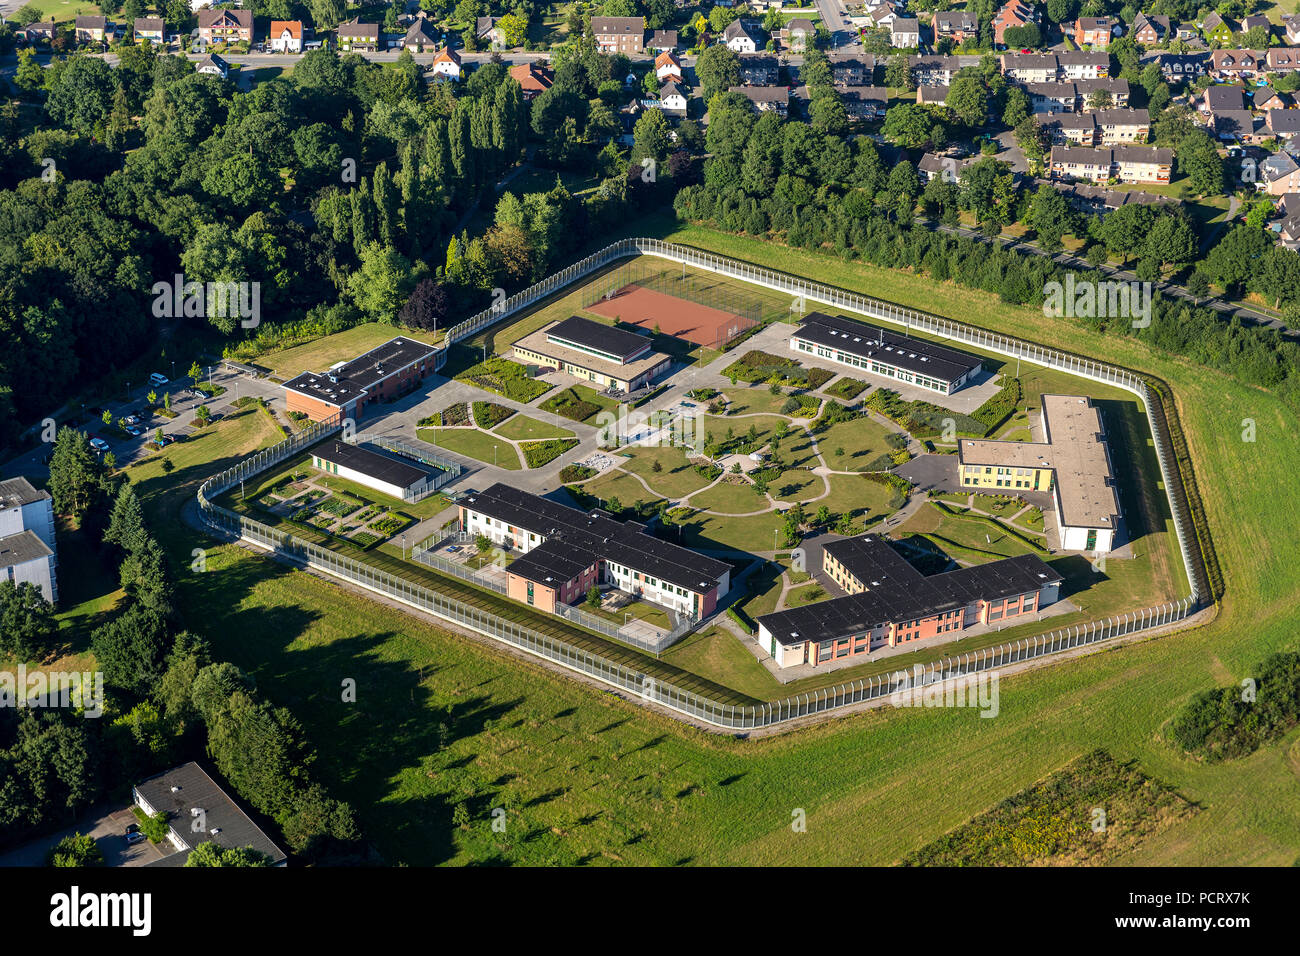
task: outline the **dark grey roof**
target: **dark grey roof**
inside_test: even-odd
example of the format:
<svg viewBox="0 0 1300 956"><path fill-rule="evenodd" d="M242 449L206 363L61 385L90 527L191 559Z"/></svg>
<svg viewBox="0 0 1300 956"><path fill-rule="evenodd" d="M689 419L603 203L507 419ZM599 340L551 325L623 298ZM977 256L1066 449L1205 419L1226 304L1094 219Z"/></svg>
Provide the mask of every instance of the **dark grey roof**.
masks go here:
<svg viewBox="0 0 1300 956"><path fill-rule="evenodd" d="M547 585L557 587L577 577L600 559L585 550L575 550L570 543L560 538L547 540L513 561L509 566L509 571L528 580Z"/></svg>
<svg viewBox="0 0 1300 956"><path fill-rule="evenodd" d="M547 337L552 340L559 339L561 343L570 342L616 356L624 362L648 348L651 343L647 337L619 328L575 315L561 321L546 330Z"/></svg>
<svg viewBox="0 0 1300 956"><path fill-rule="evenodd" d="M154 810L166 812L177 835L192 848L203 842L212 842L225 849L248 847L270 856L272 865L282 863L287 859L284 853L197 763L189 762L137 784L135 790ZM191 830L194 807L203 809L205 829L197 833ZM182 865L187 853L170 854L164 861L176 855ZM161 865L177 865L177 862L156 861Z"/></svg>
<svg viewBox="0 0 1300 956"><path fill-rule="evenodd" d="M17 477L0 482L0 507L4 509L26 505L44 499L50 499L50 494L46 491L37 489L24 477Z"/></svg>
<svg viewBox="0 0 1300 956"><path fill-rule="evenodd" d="M1212 112L1218 112L1228 110L1240 110L1244 108L1245 101L1243 89L1239 86L1233 85L1214 85L1206 89L1206 100L1207 108Z"/></svg>
<svg viewBox="0 0 1300 956"><path fill-rule="evenodd" d="M929 576L918 573L884 540L868 534L857 539L825 546L869 590L759 617L759 622L780 643L787 645L831 640L891 623L920 619L963 608L982 600L994 601L1031 592L1062 581L1063 577L1035 555L1027 554Z"/></svg>
<svg viewBox="0 0 1300 956"><path fill-rule="evenodd" d="M862 358L871 358L908 371L922 373L941 381L953 382L982 364L981 358L925 340L914 338L840 316L832 316L814 311L803 318L803 324L791 335L822 345L835 348Z"/></svg>
<svg viewBox="0 0 1300 956"><path fill-rule="evenodd" d="M53 552L36 534L29 530L25 530L0 539L0 569L20 565L51 556Z"/></svg>
<svg viewBox="0 0 1300 956"><path fill-rule="evenodd" d="M589 565L598 559L608 559L696 592L705 591L718 585L731 568L726 563L654 537L640 523L618 521L599 511L587 513L497 482L485 491L460 499L463 506L557 542L558 548L539 554L533 565L541 568L548 554L561 554ZM556 564L555 571L563 575L565 566Z"/></svg>
<svg viewBox="0 0 1300 956"><path fill-rule="evenodd" d="M431 472L415 465L363 447L335 440L312 449L311 454L324 460L366 475L378 481L404 488L417 484L430 476Z"/></svg>
<svg viewBox="0 0 1300 956"><path fill-rule="evenodd" d="M304 372L285 384L285 388L305 393L331 404L343 406L393 374L438 352L436 348L406 337L397 337L336 368L324 373Z"/></svg>

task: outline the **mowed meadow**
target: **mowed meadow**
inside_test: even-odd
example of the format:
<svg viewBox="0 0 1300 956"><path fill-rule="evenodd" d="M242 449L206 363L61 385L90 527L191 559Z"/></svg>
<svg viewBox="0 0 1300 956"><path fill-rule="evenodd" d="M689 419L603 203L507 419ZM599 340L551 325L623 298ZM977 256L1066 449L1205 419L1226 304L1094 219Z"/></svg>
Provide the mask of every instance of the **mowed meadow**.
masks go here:
<svg viewBox="0 0 1300 956"><path fill-rule="evenodd" d="M246 669L269 699L293 709L320 755L313 772L354 805L367 836L390 863L889 864L1081 755L1101 746L1196 803L1201 811L1112 861L1123 864L1291 864L1300 858L1300 730L1242 760L1207 766L1184 758L1161 740L1162 726L1192 693L1245 677L1268 652L1300 645L1300 562L1296 562L1294 461L1300 460L1296 411L1223 375L1156 355L1136 340L1101 336L967 289L694 228L661 228L659 235L1150 372L1172 384L1228 589L1219 612L1210 624L1002 680L999 715L987 720L973 710L876 710L775 737L746 741L705 733L336 585L229 546L215 546L179 520L198 479L216 466L187 459L165 478L155 464L134 469L159 534L180 568L189 567L193 548L208 547L206 573L179 572L182 611L189 626L208 635L217 654ZM274 439L265 416L240 415L216 426L221 459ZM342 703L342 684L357 681L357 703ZM496 808L504 809L505 833L491 828ZM1255 441L1242 441L1244 419L1255 422ZM789 826L799 810L807 815L806 833Z"/></svg>

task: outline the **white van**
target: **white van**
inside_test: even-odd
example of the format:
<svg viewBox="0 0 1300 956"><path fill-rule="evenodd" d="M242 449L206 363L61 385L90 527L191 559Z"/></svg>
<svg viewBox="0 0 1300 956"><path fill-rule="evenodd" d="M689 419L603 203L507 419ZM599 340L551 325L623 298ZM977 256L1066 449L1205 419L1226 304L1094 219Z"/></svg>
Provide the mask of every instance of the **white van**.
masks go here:
<svg viewBox="0 0 1300 956"><path fill-rule="evenodd" d="M159 373L151 373L149 381L151 386L156 387L166 384L169 380L167 377Z"/></svg>

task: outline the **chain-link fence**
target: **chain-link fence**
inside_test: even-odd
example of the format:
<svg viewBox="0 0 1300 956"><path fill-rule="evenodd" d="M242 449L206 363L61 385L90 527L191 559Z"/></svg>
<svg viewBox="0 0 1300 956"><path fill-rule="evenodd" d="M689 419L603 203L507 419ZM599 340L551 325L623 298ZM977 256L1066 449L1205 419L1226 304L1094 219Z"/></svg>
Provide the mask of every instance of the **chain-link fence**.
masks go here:
<svg viewBox="0 0 1300 956"><path fill-rule="evenodd" d="M432 495L444 486L459 477L463 471L462 466L458 463L428 450L389 436L362 434L356 436L354 443L368 443L376 445L395 454L422 464L431 466L438 470L438 474L419 493L412 493L408 490L404 490L403 499L411 503L416 503Z"/></svg>
<svg viewBox="0 0 1300 956"><path fill-rule="evenodd" d="M273 529L216 505L211 499L246 478L268 468L339 429L339 420L319 423L205 481L197 498L205 521L215 529L241 537L299 563L408 604L672 710L717 727L740 731L777 725L848 706L887 698L905 689L923 687L1085 647L1108 640L1177 623L1198 610L1205 593L1199 584L1204 578L1199 550L1192 551L1191 525L1162 411L1145 381L1133 372L819 284L811 283L753 265L652 239L623 240L518 295L531 303L623 256L641 254L663 257L932 334L1123 388L1137 395L1146 409L1191 592L1182 600L1064 628L1045 634L915 666L912 670L848 681L778 701L747 705L724 704L570 644L368 564ZM502 319L502 313L489 310L452 329L463 337ZM433 538L416 547L427 559Z"/></svg>

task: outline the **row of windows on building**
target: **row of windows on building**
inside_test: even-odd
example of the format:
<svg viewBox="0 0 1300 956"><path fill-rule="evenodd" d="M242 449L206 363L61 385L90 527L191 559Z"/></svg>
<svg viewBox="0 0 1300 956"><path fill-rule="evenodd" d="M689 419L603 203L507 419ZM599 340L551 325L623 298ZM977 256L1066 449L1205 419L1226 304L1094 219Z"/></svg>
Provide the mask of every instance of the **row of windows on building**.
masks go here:
<svg viewBox="0 0 1300 956"><path fill-rule="evenodd" d="M866 370L883 376L894 377L901 381L947 394L949 389L949 384L918 373L908 372L895 367L821 346L816 346L799 340L795 345L798 350L837 362Z"/></svg>

